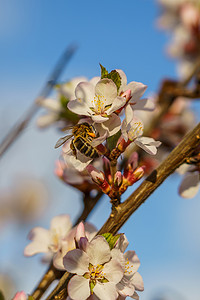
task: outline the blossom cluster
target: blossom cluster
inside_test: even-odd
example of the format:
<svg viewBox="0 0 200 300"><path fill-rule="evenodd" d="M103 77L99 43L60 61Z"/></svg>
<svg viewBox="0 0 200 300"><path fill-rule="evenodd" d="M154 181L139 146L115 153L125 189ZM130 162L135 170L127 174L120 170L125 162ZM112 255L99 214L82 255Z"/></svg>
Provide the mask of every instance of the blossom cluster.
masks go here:
<svg viewBox="0 0 200 300"><path fill-rule="evenodd" d="M71 89L71 93L66 94L64 85L59 85L59 93L63 93L67 100L65 104L66 113L71 112L77 117L73 120L77 123L68 128L72 132L67 135L59 139L55 147L62 146L61 160L57 164L55 172L57 176L67 183L77 188L83 192L89 192L94 189L103 191L108 194L108 190L106 190L106 180L110 189L114 187L118 186L118 195L120 195L132 184L142 177L143 173L143 168L140 175L131 175L135 169L128 173L120 167L117 163L118 158L124 153L130 144L134 144L140 147L149 154L155 155L160 142L155 140L151 137L143 137L144 126L142 119L136 116L136 111L152 111L154 108L154 103L148 99L142 97L147 88L143 83L133 81L128 84L125 73L121 70L117 69L109 73L101 64L101 77L94 77L89 81L82 78L72 80ZM95 179L91 170L96 171L100 175L100 181ZM109 167L111 176L108 178L104 170ZM113 174L112 168L113 162L115 160L116 169ZM57 120L61 117L60 111L57 115ZM105 163L107 158L110 163ZM94 187L94 181L98 186ZM66 120L65 125L68 121L66 114Z"/></svg>
<svg viewBox="0 0 200 300"><path fill-rule="evenodd" d="M162 15L159 20L159 26L162 28L167 29L172 31L172 41L168 49L170 55L178 59L180 63L179 66L179 70L181 75L186 76L190 71L192 67L196 61L199 57L200 41L200 8L198 0L175 0L177 1L169 0L159 0L162 10Z"/></svg>
<svg viewBox="0 0 200 300"><path fill-rule="evenodd" d="M25 256L30 256L41 252L50 254L53 259L54 266L60 270L65 270L76 275L69 280L68 289L69 299L77 300L96 299L125 299L128 295L135 299L140 299L136 291L143 291L144 287L141 275L137 272L140 265L140 262L135 252L130 250L125 252L128 245L127 237L123 234L119 234L115 236L109 233L95 236L94 226L81 223L76 227L71 229L71 224L68 215L60 215L52 219L50 231L39 227L34 228L28 237L33 241L24 249ZM25 292L18 292L14 299L26 299Z"/></svg>

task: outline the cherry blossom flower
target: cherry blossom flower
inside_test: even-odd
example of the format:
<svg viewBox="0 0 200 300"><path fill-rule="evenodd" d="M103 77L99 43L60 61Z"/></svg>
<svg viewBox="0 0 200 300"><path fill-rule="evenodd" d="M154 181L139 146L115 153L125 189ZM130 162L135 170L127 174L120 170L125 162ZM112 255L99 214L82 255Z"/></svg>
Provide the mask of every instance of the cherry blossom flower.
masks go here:
<svg viewBox="0 0 200 300"><path fill-rule="evenodd" d="M123 256L121 255L121 251L114 249L115 255L114 259L112 256L113 252L110 248L109 244L103 236L97 236L87 243L84 250L76 249L68 252L64 258L63 261L64 266L67 271L76 274L76 275L71 278L68 285L68 289L69 297L75 300L79 300L80 299L84 300L89 298L93 294L101 300L108 299L113 300L117 299L118 293L116 285L120 282L122 278L124 273L124 269L122 265Z"/></svg>
<svg viewBox="0 0 200 300"><path fill-rule="evenodd" d="M156 141L152 138L148 137L144 137L142 136L143 132L143 125L142 121L138 118L134 117L131 122L127 125L126 121L125 120L122 124L122 135L126 142L128 140L135 142L134 143L145 151L149 154L154 155L157 153L157 146L158 148L161 144L161 142L157 141Z"/></svg>
<svg viewBox="0 0 200 300"><path fill-rule="evenodd" d="M114 112L121 108L127 100L123 97L118 96L117 87L115 83L111 79L105 78L99 80L96 85L90 82L82 82L77 86L75 91L76 99L68 103L68 108L73 112L79 115L86 116L91 118L93 122L97 123L102 124L104 130L108 132L108 136L112 135L119 131L121 123L120 118ZM112 130L110 130L110 126L112 123Z"/></svg>
<svg viewBox="0 0 200 300"><path fill-rule="evenodd" d="M62 259L65 254L70 250L76 247L74 239L76 232L76 227L72 229L72 225L68 215L58 215L52 219L50 229L48 230L41 227L37 227L33 228L29 234L29 238L32 242L25 247L24 254L26 256L30 256L34 255L38 253L45 253L49 255L53 256L54 266L59 269L63 269ZM92 238L97 230L90 224L86 224L86 231L89 238L92 234Z"/></svg>
<svg viewBox="0 0 200 300"><path fill-rule="evenodd" d="M140 262L138 257L135 252L130 250L125 253L124 252L129 244L125 235L121 235L118 240L114 249L120 249L123 254L125 262L125 268L123 277L119 283L117 285L118 292L120 296L119 299L124 299L128 296L132 296L130 297L134 299L139 299L139 297L136 291L143 291L144 289L143 279L142 279L141 275L137 272L140 265Z"/></svg>

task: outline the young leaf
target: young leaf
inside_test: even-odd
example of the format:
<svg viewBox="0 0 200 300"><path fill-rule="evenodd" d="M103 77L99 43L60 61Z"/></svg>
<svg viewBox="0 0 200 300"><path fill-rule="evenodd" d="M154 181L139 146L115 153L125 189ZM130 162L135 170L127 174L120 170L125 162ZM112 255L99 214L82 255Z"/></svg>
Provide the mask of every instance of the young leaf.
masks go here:
<svg viewBox="0 0 200 300"><path fill-rule="evenodd" d="M100 63L101 71L101 79L106 78L107 78L108 72L105 67L103 67Z"/></svg>
<svg viewBox="0 0 200 300"><path fill-rule="evenodd" d="M101 235L105 238L109 245L111 250L113 249L115 245L121 234L118 234L114 236L113 237L112 233L106 233Z"/></svg>
<svg viewBox="0 0 200 300"><path fill-rule="evenodd" d="M110 151L112 151L116 146L117 142L119 139L121 135L121 130L119 130L116 134L107 138L107 145Z"/></svg>
<svg viewBox="0 0 200 300"><path fill-rule="evenodd" d="M116 85L117 86L117 90L118 92L121 85L121 78L119 74L116 70L112 70L107 76L107 78L112 80Z"/></svg>

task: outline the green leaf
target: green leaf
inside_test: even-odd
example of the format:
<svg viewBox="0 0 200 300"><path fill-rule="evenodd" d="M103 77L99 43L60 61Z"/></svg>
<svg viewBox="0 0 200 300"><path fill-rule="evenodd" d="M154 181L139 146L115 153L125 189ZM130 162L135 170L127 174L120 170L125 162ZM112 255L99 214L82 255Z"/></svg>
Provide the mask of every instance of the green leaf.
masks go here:
<svg viewBox="0 0 200 300"><path fill-rule="evenodd" d="M93 280L91 281L90 282L90 288L91 294L93 294L93 290L96 284L96 282L97 281Z"/></svg>
<svg viewBox="0 0 200 300"><path fill-rule="evenodd" d="M112 70L107 76L107 78L112 80L116 85L117 86L117 90L118 92L121 85L121 78L119 74L116 70Z"/></svg>
<svg viewBox="0 0 200 300"><path fill-rule="evenodd" d="M4 296L1 290L0 292L0 300L5 300Z"/></svg>
<svg viewBox="0 0 200 300"><path fill-rule="evenodd" d="M117 241L121 235L122 234L118 234L114 236L113 237L112 233L106 233L101 235L105 238L109 245L111 250L113 249Z"/></svg>
<svg viewBox="0 0 200 300"><path fill-rule="evenodd" d="M103 67L100 63L101 71L101 79L106 78L107 78L108 72L105 67Z"/></svg>
<svg viewBox="0 0 200 300"><path fill-rule="evenodd" d="M107 138L107 145L110 151L112 151L116 146L117 142L119 139L121 135L121 130L119 130L116 134Z"/></svg>

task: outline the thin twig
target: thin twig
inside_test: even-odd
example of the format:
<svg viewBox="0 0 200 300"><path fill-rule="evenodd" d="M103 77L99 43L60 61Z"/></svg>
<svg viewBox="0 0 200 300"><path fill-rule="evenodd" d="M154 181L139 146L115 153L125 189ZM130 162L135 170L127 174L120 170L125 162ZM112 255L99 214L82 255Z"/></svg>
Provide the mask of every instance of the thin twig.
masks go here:
<svg viewBox="0 0 200 300"><path fill-rule="evenodd" d="M76 46L72 45L66 49L55 66L52 73L50 75L39 95L31 106L27 111L20 121L17 122L4 138L1 143L0 146L0 157L1 157L22 132L27 126L30 121L39 109L37 102L41 102L44 98L48 97L48 96L52 89L55 85L64 69L64 68L71 58L75 52L77 48Z"/></svg>

